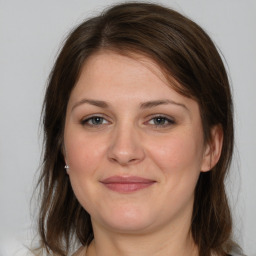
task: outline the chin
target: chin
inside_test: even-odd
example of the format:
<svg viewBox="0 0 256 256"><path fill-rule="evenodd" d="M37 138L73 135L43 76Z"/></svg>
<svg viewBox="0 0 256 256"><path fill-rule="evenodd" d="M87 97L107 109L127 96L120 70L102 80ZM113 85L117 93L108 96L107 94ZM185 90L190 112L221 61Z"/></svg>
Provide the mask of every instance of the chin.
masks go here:
<svg viewBox="0 0 256 256"><path fill-rule="evenodd" d="M148 229L154 222L155 218L154 217L149 215L149 212L138 210L140 209L134 209L127 207L127 209L112 211L108 214L102 215L100 221L105 227L115 232L122 233L140 233Z"/></svg>

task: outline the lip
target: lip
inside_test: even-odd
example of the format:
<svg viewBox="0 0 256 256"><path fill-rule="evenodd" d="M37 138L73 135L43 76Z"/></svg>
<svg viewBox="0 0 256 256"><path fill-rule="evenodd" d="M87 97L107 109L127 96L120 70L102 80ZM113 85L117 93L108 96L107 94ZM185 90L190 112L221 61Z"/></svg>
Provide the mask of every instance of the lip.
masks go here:
<svg viewBox="0 0 256 256"><path fill-rule="evenodd" d="M149 187L150 186L151 186L157 181L153 180L144 178L136 176L111 176L101 181L101 183L109 189L120 193L129 193L144 189Z"/></svg>

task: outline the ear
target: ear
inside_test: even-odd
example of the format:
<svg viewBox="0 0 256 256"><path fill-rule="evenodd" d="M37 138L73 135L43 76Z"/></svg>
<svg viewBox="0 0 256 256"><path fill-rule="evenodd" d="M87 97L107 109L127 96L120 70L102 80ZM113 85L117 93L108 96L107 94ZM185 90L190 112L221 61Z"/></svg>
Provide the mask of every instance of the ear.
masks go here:
<svg viewBox="0 0 256 256"><path fill-rule="evenodd" d="M211 130L211 137L209 141L206 145L205 148L203 159L201 167L201 172L206 172L212 169L217 163L221 155L223 140L223 130L221 125L215 125Z"/></svg>
<svg viewBox="0 0 256 256"><path fill-rule="evenodd" d="M63 142L61 149L61 151L63 155L65 163L68 164L67 158L66 151L64 143Z"/></svg>

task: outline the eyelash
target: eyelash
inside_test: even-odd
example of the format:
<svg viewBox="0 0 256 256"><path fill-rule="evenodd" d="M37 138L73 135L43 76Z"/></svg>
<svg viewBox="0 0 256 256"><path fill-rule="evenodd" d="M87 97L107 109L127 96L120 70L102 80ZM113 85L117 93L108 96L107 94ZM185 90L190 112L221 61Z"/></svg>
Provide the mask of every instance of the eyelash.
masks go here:
<svg viewBox="0 0 256 256"><path fill-rule="evenodd" d="M156 128L165 128L175 124L175 121L172 119L162 115L157 115L153 117L146 122L144 123L150 123L148 122L152 121L155 123L151 124L150 125L150 126L154 126ZM81 125L86 126L98 128L109 123L105 118L101 116L96 115L85 119L81 120ZM95 122L96 118L98 122L100 118L101 123L99 124L97 124L93 123L93 119ZM155 122L157 119L162 123L164 120L164 124L156 124L156 122ZM104 120L106 121L104 124Z"/></svg>
<svg viewBox="0 0 256 256"><path fill-rule="evenodd" d="M98 127L106 124L98 124L88 123L91 122L97 118L101 120L106 120L105 118L101 116L95 115L96 116L92 116L88 118L81 120L81 123L84 127L85 125L87 126L91 126L91 127L95 126L95 127L97 126Z"/></svg>
<svg viewBox="0 0 256 256"><path fill-rule="evenodd" d="M153 117L148 121L147 121L148 123L153 120L154 121L157 121L155 120L160 119L160 121L164 121L164 124L157 124L154 122L154 124L150 124L153 126L157 128L165 128L175 124L175 121L172 119L168 117L161 115L157 115Z"/></svg>

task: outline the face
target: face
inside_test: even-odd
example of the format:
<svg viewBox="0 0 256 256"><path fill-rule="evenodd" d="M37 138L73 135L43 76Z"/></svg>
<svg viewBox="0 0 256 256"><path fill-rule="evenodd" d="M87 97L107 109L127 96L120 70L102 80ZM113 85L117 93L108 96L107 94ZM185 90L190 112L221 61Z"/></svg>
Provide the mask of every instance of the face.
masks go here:
<svg viewBox="0 0 256 256"><path fill-rule="evenodd" d="M93 226L98 226L120 232L136 233L150 231L163 227L190 222L193 207L194 191L200 172L207 169L206 149L204 141L198 103L175 92L165 79L160 69L153 61L137 54L132 57L124 56L111 52L104 51L93 55L88 59L83 68L79 79L71 94L68 104L64 134L65 159L70 168L68 173L75 194L80 203L91 216Z"/></svg>

